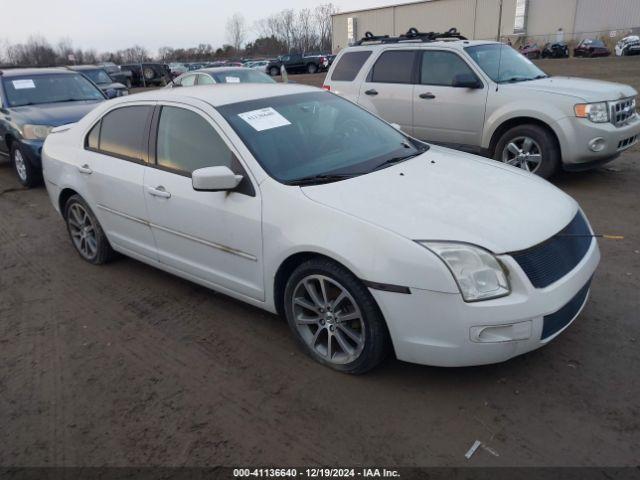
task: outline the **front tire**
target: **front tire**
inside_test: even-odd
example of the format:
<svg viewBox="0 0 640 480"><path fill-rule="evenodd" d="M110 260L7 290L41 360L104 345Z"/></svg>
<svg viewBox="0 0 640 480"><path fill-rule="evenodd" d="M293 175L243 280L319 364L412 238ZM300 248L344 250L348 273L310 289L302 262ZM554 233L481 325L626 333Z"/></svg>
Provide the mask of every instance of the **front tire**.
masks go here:
<svg viewBox="0 0 640 480"><path fill-rule="evenodd" d="M371 294L362 282L344 267L328 259L316 258L303 263L293 272L286 285L284 297L284 309L288 323L298 344L307 354L320 363L340 372L355 374L362 374L372 369L382 362L389 350L389 337L384 320Z"/></svg>
<svg viewBox="0 0 640 480"><path fill-rule="evenodd" d="M115 253L108 241L95 215L83 198L76 194L71 196L66 202L64 210L64 216L71 241L79 255L86 261L95 265L103 264L111 260L115 257Z"/></svg>
<svg viewBox="0 0 640 480"><path fill-rule="evenodd" d="M18 143L14 143L11 149L11 161L13 165L19 181L25 188L32 188L41 184L42 182L42 173L37 168L33 166L29 159L29 158Z"/></svg>
<svg viewBox="0 0 640 480"><path fill-rule="evenodd" d="M494 155L494 159L510 165L518 167L545 178L549 178L558 171L561 160L561 155L556 139L549 130L535 124L526 124L512 128L503 134L497 143Z"/></svg>
<svg viewBox="0 0 640 480"><path fill-rule="evenodd" d="M280 71L277 67L271 67L269 71L270 76L275 77L279 75Z"/></svg>
<svg viewBox="0 0 640 480"><path fill-rule="evenodd" d="M317 65L316 65L312 63L307 66L307 71L309 74L313 74L317 73L318 69Z"/></svg>

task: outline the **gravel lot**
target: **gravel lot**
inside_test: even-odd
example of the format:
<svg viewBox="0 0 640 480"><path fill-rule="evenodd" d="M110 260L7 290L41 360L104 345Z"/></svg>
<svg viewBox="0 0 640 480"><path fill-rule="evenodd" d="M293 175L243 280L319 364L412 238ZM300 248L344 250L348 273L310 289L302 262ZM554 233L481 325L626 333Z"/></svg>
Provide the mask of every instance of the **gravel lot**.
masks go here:
<svg viewBox="0 0 640 480"><path fill-rule="evenodd" d="M102 268L83 263L70 244L63 222L54 211L43 188L22 191L8 164L0 161L0 466L241 465L476 465L637 465L640 446L640 221L640 152L637 148L604 168L580 174L562 175L554 182L580 202L597 232L626 236L624 241L601 241L603 260L593 284L592 297L580 319L550 346L503 364L478 368L446 369L408 365L392 359L367 376L352 377L331 372L298 352L283 320L125 257ZM541 61L549 72L614 79L640 86L640 61L633 59ZM477 438L500 455L481 449L467 462L463 455ZM322 76L292 76L292 81L318 83Z"/></svg>

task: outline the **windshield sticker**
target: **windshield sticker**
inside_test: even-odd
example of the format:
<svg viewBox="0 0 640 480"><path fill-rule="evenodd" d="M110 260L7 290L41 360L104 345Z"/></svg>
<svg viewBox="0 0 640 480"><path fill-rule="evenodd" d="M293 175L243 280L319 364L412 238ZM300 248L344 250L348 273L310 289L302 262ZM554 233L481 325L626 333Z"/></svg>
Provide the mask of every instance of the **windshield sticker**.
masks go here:
<svg viewBox="0 0 640 480"><path fill-rule="evenodd" d="M33 80L31 79L23 79L19 80L13 80L12 82L14 89L18 90L21 89L32 89L36 88Z"/></svg>
<svg viewBox="0 0 640 480"><path fill-rule="evenodd" d="M226 83L240 83L240 78L238 77L230 76L226 76Z"/></svg>
<svg viewBox="0 0 640 480"><path fill-rule="evenodd" d="M283 126L292 125L289 121L279 113L271 107L260 109L239 114L240 117L258 132Z"/></svg>

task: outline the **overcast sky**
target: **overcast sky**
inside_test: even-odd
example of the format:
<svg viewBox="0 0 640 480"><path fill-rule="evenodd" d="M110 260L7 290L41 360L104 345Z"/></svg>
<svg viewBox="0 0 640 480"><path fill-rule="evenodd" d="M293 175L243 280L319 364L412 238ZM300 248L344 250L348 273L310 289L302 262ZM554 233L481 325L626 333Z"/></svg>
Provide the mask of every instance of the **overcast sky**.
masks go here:
<svg viewBox="0 0 640 480"><path fill-rule="evenodd" d="M69 37L75 47L86 49L94 48L98 51L113 51L137 44L144 46L154 54L160 46L184 47L195 46L200 43L210 43L216 48L226 42L225 27L227 18L237 12L243 13L250 28L254 21L286 8L303 9L327 2L319 0L154 0L104 0L100 1L80 0L2 0L2 27L0 31L0 40L7 40L12 43L25 42L30 35L41 34L54 45L61 37ZM333 0L334 4L342 11L399 3L393 0Z"/></svg>

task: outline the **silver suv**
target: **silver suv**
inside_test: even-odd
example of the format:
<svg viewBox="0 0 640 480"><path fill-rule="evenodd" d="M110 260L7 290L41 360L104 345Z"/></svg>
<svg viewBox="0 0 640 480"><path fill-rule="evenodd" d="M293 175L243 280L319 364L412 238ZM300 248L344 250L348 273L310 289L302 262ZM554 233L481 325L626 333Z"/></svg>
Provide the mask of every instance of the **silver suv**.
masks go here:
<svg viewBox="0 0 640 480"><path fill-rule="evenodd" d="M550 77L529 60L507 45L495 42L469 41L458 35L445 34L448 40L439 40L436 34L420 34L413 29L399 37L374 37L370 34L356 45L342 50L329 70L324 87L366 108L416 138L487 156L527 170L548 178L561 167L566 170L583 170L614 159L637 142L640 131L640 120L636 113L636 90L627 85L568 77Z"/></svg>

